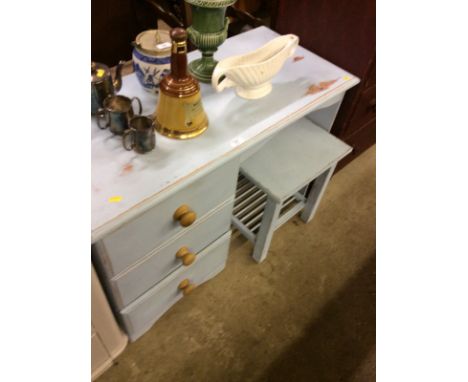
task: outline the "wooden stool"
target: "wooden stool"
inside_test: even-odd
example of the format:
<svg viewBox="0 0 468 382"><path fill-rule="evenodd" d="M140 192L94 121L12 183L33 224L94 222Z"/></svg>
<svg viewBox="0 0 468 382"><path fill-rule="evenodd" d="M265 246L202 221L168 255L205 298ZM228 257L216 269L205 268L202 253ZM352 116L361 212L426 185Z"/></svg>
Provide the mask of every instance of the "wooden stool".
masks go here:
<svg viewBox="0 0 468 382"><path fill-rule="evenodd" d="M260 263L266 258L273 233L278 228L301 210L301 219L306 223L310 221L316 212L318 205L338 161L351 152L352 148L304 117L283 130L266 143L261 149L246 160L241 165L232 220L233 225L248 239L254 243L253 259Z"/></svg>

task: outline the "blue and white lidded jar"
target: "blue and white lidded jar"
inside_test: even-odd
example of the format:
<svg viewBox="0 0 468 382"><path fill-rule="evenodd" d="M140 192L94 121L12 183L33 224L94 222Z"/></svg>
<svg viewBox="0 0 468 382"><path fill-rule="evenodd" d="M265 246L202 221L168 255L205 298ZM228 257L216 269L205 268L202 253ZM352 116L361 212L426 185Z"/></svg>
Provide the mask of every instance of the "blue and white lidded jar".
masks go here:
<svg viewBox="0 0 468 382"><path fill-rule="evenodd" d="M140 83L145 90L154 93L158 93L159 89L159 84L163 77L170 72L171 50L171 40L168 31L154 29L142 32L137 36L133 44L134 48L132 53L134 70Z"/></svg>

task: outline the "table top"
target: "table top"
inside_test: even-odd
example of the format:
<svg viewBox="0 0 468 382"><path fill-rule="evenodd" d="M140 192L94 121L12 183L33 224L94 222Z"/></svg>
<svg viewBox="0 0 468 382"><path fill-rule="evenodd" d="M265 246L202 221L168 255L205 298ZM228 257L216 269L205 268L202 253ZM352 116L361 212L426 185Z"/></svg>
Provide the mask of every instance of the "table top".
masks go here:
<svg viewBox="0 0 468 382"><path fill-rule="evenodd" d="M236 95L234 89L227 89L217 94L210 84L201 84L202 103L209 119L209 128L200 136L191 140L179 141L156 135L156 149L144 155L123 149L120 137L114 136L107 130L99 129L93 116L91 121L92 185L92 241L95 242L156 204L183 186L186 180L202 176L216 167L240 154L326 102L357 84L358 78L299 46L292 58L288 59L282 69L272 80L273 91L265 97L257 100L245 100ZM260 47L279 35L266 27L260 27L228 39L220 47L215 56L219 59L249 52ZM157 96L147 92L140 86L134 73L123 78L123 84L119 93L130 97L137 96L142 100L144 115L152 114L156 108ZM200 51L189 52L189 61L200 57Z"/></svg>

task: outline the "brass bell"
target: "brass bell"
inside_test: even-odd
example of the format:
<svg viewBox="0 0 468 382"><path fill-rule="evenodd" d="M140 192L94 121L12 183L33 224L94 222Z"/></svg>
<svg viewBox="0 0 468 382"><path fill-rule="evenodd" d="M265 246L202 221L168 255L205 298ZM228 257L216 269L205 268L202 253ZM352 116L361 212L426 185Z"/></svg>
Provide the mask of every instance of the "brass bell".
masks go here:
<svg viewBox="0 0 468 382"><path fill-rule="evenodd" d="M171 59L171 73L164 77L160 84L160 92L158 104L154 116L156 130L161 134L170 138L181 139L187 139L195 137L204 132L208 127L208 119L203 107L201 99L200 87L198 81L189 74L187 68L187 32L181 28L176 28L171 31L172 46Z"/></svg>

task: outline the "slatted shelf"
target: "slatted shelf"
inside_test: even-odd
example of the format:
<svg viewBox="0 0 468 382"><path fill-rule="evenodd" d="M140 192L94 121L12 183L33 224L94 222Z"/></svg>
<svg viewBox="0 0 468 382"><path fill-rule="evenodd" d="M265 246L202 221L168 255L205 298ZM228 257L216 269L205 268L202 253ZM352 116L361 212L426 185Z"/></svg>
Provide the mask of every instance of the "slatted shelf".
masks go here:
<svg viewBox="0 0 468 382"><path fill-rule="evenodd" d="M255 238L260 227L267 199L267 194L253 183L240 172L238 179L232 221L234 228L240 231L250 241L255 242ZM277 223L276 228L283 224L304 207L308 186L305 187L284 201L281 210Z"/></svg>

